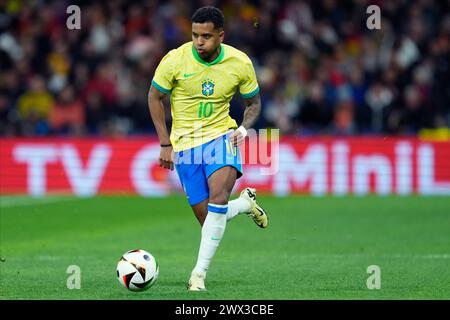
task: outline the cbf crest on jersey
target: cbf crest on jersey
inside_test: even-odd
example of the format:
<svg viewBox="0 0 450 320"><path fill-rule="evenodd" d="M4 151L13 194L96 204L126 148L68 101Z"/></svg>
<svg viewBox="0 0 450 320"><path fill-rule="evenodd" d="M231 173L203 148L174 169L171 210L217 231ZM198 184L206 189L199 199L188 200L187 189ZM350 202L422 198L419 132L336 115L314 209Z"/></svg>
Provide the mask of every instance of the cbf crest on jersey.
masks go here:
<svg viewBox="0 0 450 320"><path fill-rule="evenodd" d="M214 83L211 79L207 79L203 81L202 86L202 94L205 96L209 96L213 94L214 92Z"/></svg>

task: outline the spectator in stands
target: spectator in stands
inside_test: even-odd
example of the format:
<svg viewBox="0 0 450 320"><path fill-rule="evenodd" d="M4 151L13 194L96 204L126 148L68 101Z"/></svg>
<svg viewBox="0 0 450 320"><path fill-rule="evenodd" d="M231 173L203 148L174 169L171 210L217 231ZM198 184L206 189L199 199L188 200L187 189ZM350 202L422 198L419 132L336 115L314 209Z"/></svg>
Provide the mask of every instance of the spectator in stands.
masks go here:
<svg viewBox="0 0 450 320"><path fill-rule="evenodd" d="M39 135L46 135L49 131L48 121L49 115L53 107L54 103L53 97L47 89L45 80L41 76L37 75L31 79L28 91L21 95L18 101L18 107L19 115L23 125L23 133L26 135L38 134Z"/></svg>
<svg viewBox="0 0 450 320"><path fill-rule="evenodd" d="M298 112L298 105L296 101L290 100L285 92L280 88L275 91L274 98L268 102L264 115L269 124L276 128L280 129L281 133L294 133L294 123L293 121Z"/></svg>
<svg viewBox="0 0 450 320"><path fill-rule="evenodd" d="M299 120L301 133L308 134L313 134L318 133L323 129L329 130L330 125L333 118L333 110L332 106L326 99L323 84L317 80L313 80L308 87L306 98L300 109Z"/></svg>
<svg viewBox="0 0 450 320"><path fill-rule="evenodd" d="M245 1L223 0L211 2L223 9L227 23L225 41L247 53L252 60L260 83L263 113L255 128L270 125L279 126L284 133L400 133L415 134L422 128L450 126L450 70L448 66L450 59L450 3L446 1L389 1L379 2L382 14L381 30L368 30L365 25L367 1L294 0L290 1ZM190 40L190 16L200 3L185 1L135 1L117 0L104 2L99 0L79 1L83 17L81 30L68 30L65 25L66 7L56 0L42 1L0 1L0 93L3 97L1 114L9 120L0 134L32 135L37 134L59 134L66 129L49 129L47 120L56 98L60 104L61 90L70 84L76 101L80 98L85 109L84 125L86 134L123 133L151 133L152 129L146 105L146 94L156 65L164 53ZM426 120L417 122L410 111L423 109L427 116ZM242 106L241 99L232 99L232 114ZM417 106L412 100L416 96L423 105Z"/></svg>
<svg viewBox="0 0 450 320"><path fill-rule="evenodd" d="M57 134L64 134L81 135L83 132L85 120L85 108L81 100L75 96L74 88L70 85L67 85L59 94L55 104L50 113L50 122L51 132Z"/></svg>

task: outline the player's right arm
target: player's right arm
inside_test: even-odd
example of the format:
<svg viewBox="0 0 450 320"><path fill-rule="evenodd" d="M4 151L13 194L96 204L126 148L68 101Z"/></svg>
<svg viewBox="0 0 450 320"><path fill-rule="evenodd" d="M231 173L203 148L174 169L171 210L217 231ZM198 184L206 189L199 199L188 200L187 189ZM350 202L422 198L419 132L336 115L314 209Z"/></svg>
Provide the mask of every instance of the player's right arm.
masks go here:
<svg viewBox="0 0 450 320"><path fill-rule="evenodd" d="M160 167L163 167L172 170L174 169L173 156L173 148L172 148L167 127L165 120L165 112L163 102L163 100L166 96L166 94L158 90L152 85L150 88L148 96L148 103L151 116L153 122L156 129L160 144L161 145L171 145L169 146L162 146L160 149L160 158L159 156Z"/></svg>
<svg viewBox="0 0 450 320"><path fill-rule="evenodd" d="M161 145L159 163L160 161L160 166L172 170L174 169L173 154L173 148L171 145L170 138L165 121L165 115L163 101L164 98L171 93L175 81L174 73L177 63L177 56L174 49L163 57L155 71L154 77L151 82L151 85L148 96L148 103L152 120L156 129L159 139ZM170 146L164 146L165 145L170 145Z"/></svg>

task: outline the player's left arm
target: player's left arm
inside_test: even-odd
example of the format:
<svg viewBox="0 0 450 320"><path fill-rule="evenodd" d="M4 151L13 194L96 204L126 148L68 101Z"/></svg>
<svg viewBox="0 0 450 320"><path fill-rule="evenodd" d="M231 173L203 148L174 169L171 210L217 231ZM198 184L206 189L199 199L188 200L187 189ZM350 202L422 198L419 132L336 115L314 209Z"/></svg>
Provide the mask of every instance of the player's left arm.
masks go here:
<svg viewBox="0 0 450 320"><path fill-rule="evenodd" d="M261 110L261 102L259 93L250 98L243 98L246 107L244 113L243 120L241 126L236 130L233 133L230 137L231 141L233 141L233 146L237 146L241 145L244 141L246 133L246 130L250 129L259 117Z"/></svg>

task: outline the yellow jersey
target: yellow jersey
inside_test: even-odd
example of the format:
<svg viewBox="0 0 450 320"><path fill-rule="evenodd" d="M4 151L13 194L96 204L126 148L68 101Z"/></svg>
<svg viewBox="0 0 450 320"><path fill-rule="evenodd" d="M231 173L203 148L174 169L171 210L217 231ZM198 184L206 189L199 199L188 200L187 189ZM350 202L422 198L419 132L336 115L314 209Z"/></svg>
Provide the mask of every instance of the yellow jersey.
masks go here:
<svg viewBox="0 0 450 320"><path fill-rule="evenodd" d="M203 144L225 134L228 130L237 128L237 122L229 116L230 102L238 88L243 98L250 98L256 95L259 91L256 75L250 58L243 52L229 45L221 44L220 54L214 61L208 62L201 60L191 41L176 49L172 50L165 55L159 64L152 80L151 85L161 92L170 95L172 122L170 138L175 152L192 148Z"/></svg>

